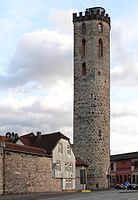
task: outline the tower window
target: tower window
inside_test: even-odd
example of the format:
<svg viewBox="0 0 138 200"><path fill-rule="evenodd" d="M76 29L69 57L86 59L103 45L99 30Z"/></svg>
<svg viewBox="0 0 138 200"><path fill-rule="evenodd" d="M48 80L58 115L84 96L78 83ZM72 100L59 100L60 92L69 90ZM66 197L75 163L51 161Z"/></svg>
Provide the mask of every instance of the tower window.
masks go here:
<svg viewBox="0 0 138 200"><path fill-rule="evenodd" d="M84 38L82 41L82 57L86 56L85 55L86 44L86 40Z"/></svg>
<svg viewBox="0 0 138 200"><path fill-rule="evenodd" d="M103 131L99 130L99 138L103 137L102 136L102 132Z"/></svg>
<svg viewBox="0 0 138 200"><path fill-rule="evenodd" d="M98 49L99 57L103 57L103 42L101 38L100 37L99 42Z"/></svg>
<svg viewBox="0 0 138 200"><path fill-rule="evenodd" d="M99 32L103 32L103 28L102 23L99 23L98 26L98 30Z"/></svg>
<svg viewBox="0 0 138 200"><path fill-rule="evenodd" d="M82 65L82 71L81 72L83 76L86 76L86 64L85 61Z"/></svg>
<svg viewBox="0 0 138 200"><path fill-rule="evenodd" d="M98 71L98 75L101 75L101 73L102 72Z"/></svg>
<svg viewBox="0 0 138 200"><path fill-rule="evenodd" d="M86 34L86 26L84 22L82 25L82 34Z"/></svg>
<svg viewBox="0 0 138 200"><path fill-rule="evenodd" d="M93 94L91 94L91 99L94 99L95 97L95 95Z"/></svg>

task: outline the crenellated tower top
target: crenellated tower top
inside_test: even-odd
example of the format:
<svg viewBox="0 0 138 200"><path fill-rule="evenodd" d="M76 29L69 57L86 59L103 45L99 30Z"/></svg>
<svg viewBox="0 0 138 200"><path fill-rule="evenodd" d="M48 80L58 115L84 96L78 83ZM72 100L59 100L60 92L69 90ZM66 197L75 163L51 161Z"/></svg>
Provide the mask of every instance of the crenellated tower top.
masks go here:
<svg viewBox="0 0 138 200"><path fill-rule="evenodd" d="M109 25L110 27L110 18L108 14L106 12L105 14L105 9L101 7L92 7L94 8L90 8L86 9L85 13L83 16L83 12L79 12L79 16L77 16L77 13L73 13L73 22L79 22L89 20L95 19L107 22Z"/></svg>

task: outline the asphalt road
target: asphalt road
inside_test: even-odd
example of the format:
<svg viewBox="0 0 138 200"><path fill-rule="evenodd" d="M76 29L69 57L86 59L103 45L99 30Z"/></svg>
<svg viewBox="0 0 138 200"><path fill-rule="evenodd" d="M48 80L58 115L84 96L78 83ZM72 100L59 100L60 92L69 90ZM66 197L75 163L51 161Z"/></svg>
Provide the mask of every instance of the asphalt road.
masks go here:
<svg viewBox="0 0 138 200"><path fill-rule="evenodd" d="M138 191L118 191L115 190L111 191L105 191L86 193L42 193L32 194L16 195L0 196L0 200L48 200L46 199L53 200L138 200Z"/></svg>

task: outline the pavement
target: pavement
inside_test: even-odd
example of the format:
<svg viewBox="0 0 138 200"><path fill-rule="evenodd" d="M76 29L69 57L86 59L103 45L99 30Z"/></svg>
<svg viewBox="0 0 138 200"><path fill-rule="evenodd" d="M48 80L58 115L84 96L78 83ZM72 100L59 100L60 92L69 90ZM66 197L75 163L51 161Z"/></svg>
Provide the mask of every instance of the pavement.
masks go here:
<svg viewBox="0 0 138 200"><path fill-rule="evenodd" d="M77 199L82 200L89 200L96 199L101 200L99 199L106 200L110 199L115 200L136 200L134 199L138 200L138 190L109 190L107 191L102 191L84 192L56 192L38 193L23 194L9 195L2 195L0 196L0 200L44 200L49 199L54 200L52 199L63 200L73 200Z"/></svg>
<svg viewBox="0 0 138 200"><path fill-rule="evenodd" d="M36 193L22 194L18 194L6 195L2 195L0 196L0 200L36 200L40 198L40 199L45 198L50 198L60 196L66 196L71 195L77 192L47 192L45 193Z"/></svg>

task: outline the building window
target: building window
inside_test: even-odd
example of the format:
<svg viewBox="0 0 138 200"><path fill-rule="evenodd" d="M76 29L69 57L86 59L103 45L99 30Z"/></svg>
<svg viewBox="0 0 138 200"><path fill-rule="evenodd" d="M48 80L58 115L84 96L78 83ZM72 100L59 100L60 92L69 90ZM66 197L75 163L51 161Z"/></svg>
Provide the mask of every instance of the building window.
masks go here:
<svg viewBox="0 0 138 200"><path fill-rule="evenodd" d="M136 159L135 164L135 168L138 168L138 161Z"/></svg>
<svg viewBox="0 0 138 200"><path fill-rule="evenodd" d="M82 41L82 57L85 57L86 45L86 40L84 38Z"/></svg>
<svg viewBox="0 0 138 200"><path fill-rule="evenodd" d="M69 171L72 172L73 172L73 163L70 163L69 167Z"/></svg>
<svg viewBox="0 0 138 200"><path fill-rule="evenodd" d="M67 154L71 155L71 149L70 145L67 145Z"/></svg>
<svg viewBox="0 0 138 200"><path fill-rule="evenodd" d="M66 179L65 187L68 188L68 179Z"/></svg>
<svg viewBox="0 0 138 200"><path fill-rule="evenodd" d="M61 163L58 159L56 162L56 169L57 171L61 171Z"/></svg>
<svg viewBox="0 0 138 200"><path fill-rule="evenodd" d="M124 175L124 181L127 181L127 175Z"/></svg>
<svg viewBox="0 0 138 200"><path fill-rule="evenodd" d="M58 145L58 151L59 153L63 153L63 145L64 144L60 143Z"/></svg>
<svg viewBox="0 0 138 200"><path fill-rule="evenodd" d="M99 40L98 51L99 57L103 57L103 42L101 38Z"/></svg>
<svg viewBox="0 0 138 200"><path fill-rule="evenodd" d="M114 176L112 177L113 183L115 183L115 177Z"/></svg>
<svg viewBox="0 0 138 200"><path fill-rule="evenodd" d="M103 32L103 28L102 23L99 23L98 26L98 30L99 32Z"/></svg>
<svg viewBox="0 0 138 200"><path fill-rule="evenodd" d="M133 179L132 183L135 183L135 175L133 175Z"/></svg>
<svg viewBox="0 0 138 200"><path fill-rule="evenodd" d="M131 175L128 175L128 182L132 183L131 182Z"/></svg>
<svg viewBox="0 0 138 200"><path fill-rule="evenodd" d="M138 183L138 174L137 176L137 185Z"/></svg>
<svg viewBox="0 0 138 200"><path fill-rule="evenodd" d="M68 164L69 163L65 162L65 171L68 172Z"/></svg>
<svg viewBox="0 0 138 200"><path fill-rule="evenodd" d="M71 179L69 179L68 184L68 188L73 188L73 184Z"/></svg>
<svg viewBox="0 0 138 200"><path fill-rule="evenodd" d="M122 183L122 175L120 175L120 183Z"/></svg>
<svg viewBox="0 0 138 200"><path fill-rule="evenodd" d="M82 25L82 34L86 34L86 26L84 22Z"/></svg>
<svg viewBox="0 0 138 200"><path fill-rule="evenodd" d="M82 72L81 72L83 76L86 76L86 64L85 61L82 65Z"/></svg>
<svg viewBox="0 0 138 200"><path fill-rule="evenodd" d="M73 188L73 184L72 179L66 179L65 187L68 188Z"/></svg>
<svg viewBox="0 0 138 200"><path fill-rule="evenodd" d="M114 163L112 161L111 166L111 171L114 171Z"/></svg>
<svg viewBox="0 0 138 200"><path fill-rule="evenodd" d="M119 180L119 176L116 176L116 181L118 184Z"/></svg>

